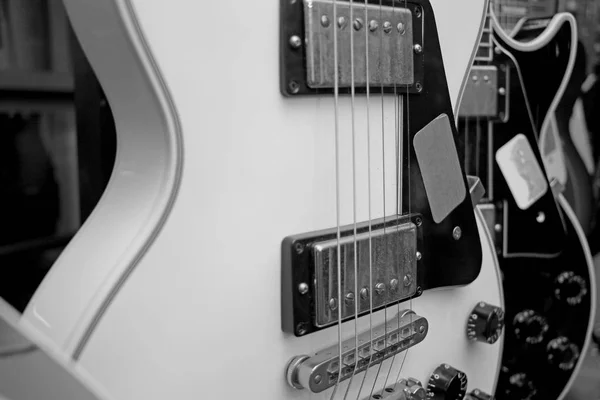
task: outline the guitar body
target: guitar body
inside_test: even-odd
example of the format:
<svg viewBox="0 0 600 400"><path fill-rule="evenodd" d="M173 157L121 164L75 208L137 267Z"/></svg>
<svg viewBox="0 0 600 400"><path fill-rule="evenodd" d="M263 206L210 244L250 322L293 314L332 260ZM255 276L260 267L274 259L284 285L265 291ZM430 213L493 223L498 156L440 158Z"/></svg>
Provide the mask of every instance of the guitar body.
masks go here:
<svg viewBox="0 0 600 400"><path fill-rule="evenodd" d="M465 197L440 223L435 221L425 192L413 142L427 125L445 113L449 129L481 29L486 1L421 1L409 3L422 9L425 39L424 88L422 95L411 95L398 107L398 96L358 95L352 107L350 95L339 95L339 110L330 94L286 98L280 93L278 32L281 3L275 2L210 3L136 0L93 1L67 0L65 4L74 29L111 104L118 135L118 150L114 173L102 200L45 279L20 322L59 350L112 399L189 399L227 397L278 399L330 399L335 388L317 392L291 387L303 382L289 362L338 344L389 320L405 309L427 318L429 332L422 342L339 383L334 398L369 398L371 394L390 395L384 390L401 378L416 378L426 388L436 369L463 371L453 390L494 392L502 350L502 335L491 344L468 340L467 323L473 309L482 302L502 308L503 298L494 251L479 210L473 211L465 177L459 178ZM416 279L405 278L405 286L420 285L416 296L346 321L340 326L293 325L290 332L282 320L291 319L284 299L315 295L312 287L286 286L285 260L289 235L336 228L336 197L341 225L418 212L422 223L418 258ZM398 119L411 140L400 146L400 158L396 153ZM336 181L335 113L339 112L339 177ZM361 153L352 157L352 115ZM309 384L336 380L330 376L310 375ZM369 142L373 149L370 160L365 150ZM457 16L466 23L455 30ZM367 137L369 126L377 135ZM353 193L353 180L361 189ZM329 308L338 308L334 297Z"/></svg>
<svg viewBox="0 0 600 400"><path fill-rule="evenodd" d="M581 93L581 87L586 78L586 64L583 46L572 41L570 32L564 30L557 34L551 43L544 47L544 59L549 63L546 67L546 80L538 80L529 77L539 74L534 68L522 70L528 91L543 92L549 95L555 90L554 98L559 100L554 112L544 121L538 118L535 122L541 133L539 141L543 159L551 181L555 178L564 188L564 195L576 214L583 230L587 236L591 232L594 214L594 198L591 179L583 160L572 139L569 125L573 112L573 108ZM525 19L518 24L513 38L518 41L527 42L539 36L543 31L544 27L523 28L529 20ZM566 85L561 85L565 76L570 76ZM532 82L542 86L533 88ZM536 65L526 61L524 65Z"/></svg>
<svg viewBox="0 0 600 400"><path fill-rule="evenodd" d="M595 285L593 266L585 235L574 213L562 195L556 197L545 174L535 175L535 163L544 173L542 157L537 147L539 130L543 131L554 113L569 76L569 59L574 20L569 14L559 14L550 19L530 20L516 28L526 31L542 27L542 33L526 42L517 42L505 34L494 19L494 44L496 48L495 64L507 74L509 104L505 120L492 120L493 132L491 149L495 155L492 174L494 226L506 300L506 335L501 378L496 395L498 399L561 399L568 390L579 368L583 354L587 351L595 305ZM508 183L515 177L501 168L500 164L517 163L528 187L515 192ZM530 202L524 207L515 199L525 194ZM512 159L500 154L512 145ZM556 58L562 54L563 63L558 63Z"/></svg>

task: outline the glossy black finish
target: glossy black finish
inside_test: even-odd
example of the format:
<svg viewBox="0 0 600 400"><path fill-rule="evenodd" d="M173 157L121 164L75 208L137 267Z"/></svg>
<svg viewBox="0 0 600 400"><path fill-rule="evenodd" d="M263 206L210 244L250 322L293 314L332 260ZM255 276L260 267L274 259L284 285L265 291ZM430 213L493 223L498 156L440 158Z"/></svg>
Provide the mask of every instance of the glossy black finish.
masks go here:
<svg viewBox="0 0 600 400"><path fill-rule="evenodd" d="M558 131L561 138L568 178L565 187L564 195L575 212L586 235L591 233L595 216L595 206L592 179L571 137L570 122L573 115L575 102L580 99L582 85L587 77L585 50L580 42L578 46L575 64L571 77L557 109L555 113Z"/></svg>
<svg viewBox="0 0 600 400"><path fill-rule="evenodd" d="M404 188L410 188L403 191L403 214L419 214L422 218L423 243L417 250L422 253L422 262L418 264L417 283L424 290L441 287L465 285L475 280L480 272L482 259L480 239L466 178L463 171L463 181L466 193L465 199L440 223L434 223L425 190L422 177L413 146L403 146L402 160L406 173L402 176ZM433 9L428 1L416 1L423 8L424 38L424 61L424 79L427 83L421 93L409 95L409 101L404 101L403 126L409 137L408 143L412 143L415 134L443 113L448 116L453 135L458 139L446 78ZM294 232L289 232L292 236L282 242L282 327L284 331L298 335L298 323L306 323L306 319L295 321L293 303L302 300L295 284L298 278L292 264L293 238L299 236ZM452 232L457 225L461 228L462 234L459 240L454 240ZM310 323L303 328L304 335L318 329ZM333 147L330 156L334 157ZM287 101L294 102L293 97Z"/></svg>
<svg viewBox="0 0 600 400"><path fill-rule="evenodd" d="M495 35L496 43L500 51L494 53L494 65L510 71L509 116L507 121L494 120L481 123L479 129L485 143L474 147L484 164L491 160L493 195L491 200L496 207L496 245L502 270L505 302L505 336L502 369L496 394L497 399L529 399L545 400L558 398L571 376L572 370L560 369L554 361L566 355L558 349L550 348L555 355L549 359L549 344L553 339L564 337L580 349L585 341L591 307L589 291L583 294L578 304L571 304L555 294L558 277L567 271L579 276L589 285L589 274L583 246L576 233L573 225L559 206L551 190L528 210L519 210L494 159L495 151L520 132L525 135L534 151L539 164L543 167L538 146L539 131L565 74L571 39L570 27L566 23L559 27L547 44L536 51L526 52L517 51ZM527 41L531 39L548 25L550 19L539 19L524 25L517 37ZM461 120L462 127L473 125L478 122ZM473 142L462 144L473 149ZM486 129L489 122L492 129Z"/></svg>

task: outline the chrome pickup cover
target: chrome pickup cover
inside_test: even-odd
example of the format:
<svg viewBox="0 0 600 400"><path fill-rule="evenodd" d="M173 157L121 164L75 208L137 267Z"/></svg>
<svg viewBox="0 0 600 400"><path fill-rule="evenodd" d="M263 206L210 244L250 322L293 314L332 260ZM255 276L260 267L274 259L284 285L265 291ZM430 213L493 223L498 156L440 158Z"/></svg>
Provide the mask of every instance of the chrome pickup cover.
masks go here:
<svg viewBox="0 0 600 400"><path fill-rule="evenodd" d="M358 336L358 364L356 361L355 338L350 338L342 343L343 350L340 382L351 377L356 364L356 373L363 371L423 341L428 334L428 322L426 318L420 316L409 310L404 310L386 324L382 324L373 328L373 338L371 347L370 331L366 331ZM338 345L337 344L320 351L311 356L300 356L293 359L290 363L286 374L290 385L298 389L306 388L315 393L321 392L337 383L340 369Z"/></svg>
<svg viewBox="0 0 600 400"><path fill-rule="evenodd" d="M352 80L351 64L354 64L354 83L356 87L366 87L367 67L366 59L369 61L368 85L391 87L397 85L413 85L414 79L413 20L411 11L407 8L375 5L367 5L357 2L352 6L352 17L350 2L337 1L336 11L337 21L333 21L333 0L304 0L307 85L312 88L333 88L335 67L334 52L334 28L337 29L339 87L350 87ZM354 60L351 59L351 36L353 36Z"/></svg>
<svg viewBox="0 0 600 400"><path fill-rule="evenodd" d="M338 278L337 251L337 239L313 243L315 288L316 297L314 307L315 325L321 327L338 322L338 314L341 310L343 319L353 316L355 311L354 300L359 299L358 308L359 314L372 308L376 309L383 305L399 301L413 296L417 290L417 228L414 223L408 222L394 226L356 235L357 266L358 278L355 277L355 237L352 235L341 238L340 242L341 262L341 277ZM342 295L342 305L338 304L338 279L341 279ZM356 279L358 279L358 294L354 293ZM372 269L372 280L369 274ZM372 290L372 305L370 302Z"/></svg>
<svg viewBox="0 0 600 400"><path fill-rule="evenodd" d="M464 117L496 117L499 111L498 108L498 68L495 66L489 66L473 66L470 72L462 99L459 114Z"/></svg>

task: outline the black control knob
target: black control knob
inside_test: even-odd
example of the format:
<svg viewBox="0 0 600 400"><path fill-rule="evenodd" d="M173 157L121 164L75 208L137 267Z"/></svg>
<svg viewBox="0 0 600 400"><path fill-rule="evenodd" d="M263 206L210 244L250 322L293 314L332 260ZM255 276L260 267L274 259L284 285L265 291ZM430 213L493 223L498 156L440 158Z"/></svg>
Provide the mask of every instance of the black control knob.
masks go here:
<svg viewBox="0 0 600 400"><path fill-rule="evenodd" d="M483 342L491 344L495 343L501 334L504 327L504 311L500 308L480 301L469 316L467 324L467 335L470 340Z"/></svg>
<svg viewBox="0 0 600 400"><path fill-rule="evenodd" d="M528 376L524 373L514 373L509 377L508 381L508 385L504 391L505 397L509 399L530 400L534 398L537 393L537 389Z"/></svg>
<svg viewBox="0 0 600 400"><path fill-rule="evenodd" d="M557 299L563 301L572 306L576 305L581 303L582 299L588 292L588 286L585 279L571 271L566 271L559 274L555 280L555 285L554 294Z"/></svg>
<svg viewBox="0 0 600 400"><path fill-rule="evenodd" d="M465 398L467 400L493 400L492 396L478 389L476 389L467 394Z"/></svg>
<svg viewBox="0 0 600 400"><path fill-rule="evenodd" d="M573 369L580 355L580 351L577 345L571 342L566 337L562 336L552 339L547 346L547 358L550 364L555 366L564 371L568 371Z"/></svg>
<svg viewBox="0 0 600 400"><path fill-rule="evenodd" d="M529 344L537 344L543 341L546 334L549 328L549 326L545 318L541 315L532 310L524 310L515 315L513 320L514 332L517 338Z"/></svg>
<svg viewBox="0 0 600 400"><path fill-rule="evenodd" d="M467 377L465 373L454 368L447 364L443 364L435 369L429 380L428 387L428 395L430 399L437 400L461 400L465 397L467 385Z"/></svg>

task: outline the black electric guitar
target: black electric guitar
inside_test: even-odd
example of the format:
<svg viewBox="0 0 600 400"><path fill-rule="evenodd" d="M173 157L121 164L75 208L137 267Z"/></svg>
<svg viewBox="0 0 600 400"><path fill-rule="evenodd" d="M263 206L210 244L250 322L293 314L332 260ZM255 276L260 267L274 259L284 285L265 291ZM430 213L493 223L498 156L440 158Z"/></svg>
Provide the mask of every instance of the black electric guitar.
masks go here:
<svg viewBox="0 0 600 400"><path fill-rule="evenodd" d="M586 77L586 60L583 42L586 38L579 37L578 48L573 47L572 53L576 54L567 70L571 77L560 91L558 96L560 103L548 117L536 120L540 133L539 142L542 155L550 180L555 179L564 187L563 194L576 214L585 234L590 235L594 222L594 197L591 177L586 168L584 161L571 136L570 123L575 103L581 93L581 87ZM555 14L558 9L558 2L551 0L497 0L493 2L497 20L504 31L517 41L529 41L541 34L546 27L541 25L525 29L520 29L522 23L528 18L539 18ZM555 54L559 61L544 66L544 71L555 74L565 70L564 62L568 62L568 43L564 42L567 53ZM572 132L577 135L587 135L587 132ZM552 52L551 48L547 47L548 52ZM577 18L578 24L581 18Z"/></svg>
<svg viewBox="0 0 600 400"><path fill-rule="evenodd" d="M564 197L548 179L538 146L539 132L546 119L553 114L568 65L574 20L570 14L558 14L552 18L527 20L517 28L519 37L542 28L542 33L526 42L516 42L500 28L494 15L490 15L490 27L482 38L459 114L459 129L462 133L465 171L481 178L487 190L485 210L487 223L493 235L502 271L506 305L506 331L501 377L496 395L496 399L561 399L567 391L580 364L580 355L588 348L595 296L591 258L584 234L573 212Z"/></svg>

